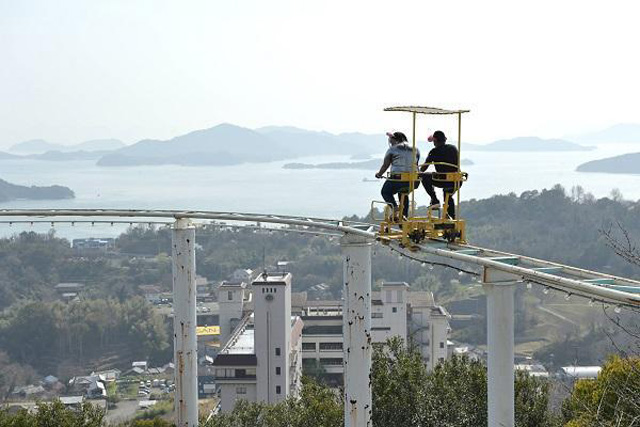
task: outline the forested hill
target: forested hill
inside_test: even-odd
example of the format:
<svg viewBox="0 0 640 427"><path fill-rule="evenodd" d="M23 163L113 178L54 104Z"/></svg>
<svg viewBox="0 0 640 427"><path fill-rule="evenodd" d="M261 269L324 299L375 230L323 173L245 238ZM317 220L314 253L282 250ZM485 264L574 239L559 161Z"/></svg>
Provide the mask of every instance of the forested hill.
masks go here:
<svg viewBox="0 0 640 427"><path fill-rule="evenodd" d="M624 201L618 192L612 190L612 198L596 199L578 187L568 192L559 185L550 190L524 192L519 196L514 194L495 196L482 200L472 200L462 204L462 217L467 220L467 228L470 242L477 245L568 264L628 276L640 277L640 271L618 257L606 245L602 231L611 228L614 235L619 235L619 223L636 241L640 241L640 201Z"/></svg>
<svg viewBox="0 0 640 427"><path fill-rule="evenodd" d="M71 199L75 197L75 195L73 191L67 187L57 185L40 187L36 186L27 187L27 186L16 185L0 179L0 202L4 202L19 199L44 200Z"/></svg>

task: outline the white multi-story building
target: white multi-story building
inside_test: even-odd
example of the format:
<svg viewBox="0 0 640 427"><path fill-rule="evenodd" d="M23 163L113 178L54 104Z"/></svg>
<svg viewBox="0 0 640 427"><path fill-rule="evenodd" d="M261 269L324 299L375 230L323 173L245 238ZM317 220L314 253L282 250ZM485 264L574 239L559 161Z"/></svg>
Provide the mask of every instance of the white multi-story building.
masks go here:
<svg viewBox="0 0 640 427"><path fill-rule="evenodd" d="M230 335L226 343L214 361L215 380L220 389L221 409L224 413L231 411L239 399L272 403L280 402L290 395L296 395L300 392L302 371L301 338L303 324L300 317L291 315L291 273L263 273L252 283L254 312L246 316Z"/></svg>
<svg viewBox="0 0 640 427"><path fill-rule="evenodd" d="M384 343L388 338L399 336L405 343L410 342L417 346L428 369L447 359L447 339L450 330L448 322L450 316L444 308L436 305L431 292L412 292L407 284L403 282L383 283L380 291L372 293L372 320L371 335L373 343ZM343 363L342 305L340 301L302 301L294 309L294 313L300 313L304 323L302 344L303 364L308 373L320 373L329 383L338 384L342 383Z"/></svg>
<svg viewBox="0 0 640 427"><path fill-rule="evenodd" d="M329 383L339 385L343 380L343 332L342 301L307 301L305 292L291 295L291 273L270 273L257 276L250 289L243 283L222 282L218 291L220 311L221 343L226 342L213 363L215 383L219 386L222 412L231 411L238 399L275 403L299 392L303 366L307 374L320 374ZM383 343L389 338L396 336L417 346L428 369L447 358L447 339L450 330L448 322L450 316L443 307L436 305L431 292L413 292L405 282L389 282L383 284L380 290L372 293L372 320L371 335L373 343ZM228 340L222 338L224 324L229 329Z"/></svg>
<svg viewBox="0 0 640 427"><path fill-rule="evenodd" d="M247 285L243 282L231 282L223 281L218 288L218 302L220 334L219 339L220 345L223 346L242 318L245 304L250 298L250 292L246 289Z"/></svg>

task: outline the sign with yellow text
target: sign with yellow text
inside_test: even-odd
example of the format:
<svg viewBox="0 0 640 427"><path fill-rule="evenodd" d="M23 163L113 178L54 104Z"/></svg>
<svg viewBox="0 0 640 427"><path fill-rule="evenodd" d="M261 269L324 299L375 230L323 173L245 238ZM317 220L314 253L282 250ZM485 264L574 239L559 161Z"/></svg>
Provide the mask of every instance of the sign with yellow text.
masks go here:
<svg viewBox="0 0 640 427"><path fill-rule="evenodd" d="M220 327L218 326L202 326L196 328L197 330L197 336L218 335L220 334Z"/></svg>

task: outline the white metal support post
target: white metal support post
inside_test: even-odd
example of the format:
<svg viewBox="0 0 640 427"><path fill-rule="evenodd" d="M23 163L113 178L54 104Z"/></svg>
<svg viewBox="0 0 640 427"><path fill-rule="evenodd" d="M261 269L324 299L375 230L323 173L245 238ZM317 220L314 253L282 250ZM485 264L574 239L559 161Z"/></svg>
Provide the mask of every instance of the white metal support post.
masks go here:
<svg viewBox="0 0 640 427"><path fill-rule="evenodd" d="M172 240L173 273L174 337L174 358L176 382L175 396L176 426L181 427L193 427L198 425L198 405L196 316L195 255L195 227L185 218L177 219L173 227Z"/></svg>
<svg viewBox="0 0 640 427"><path fill-rule="evenodd" d="M363 237L346 234L341 238L341 245L344 259L344 280L343 295L344 299L343 316L344 352L344 398L345 402L344 427L367 427L371 425L371 417L372 405L370 376L371 370L371 256L372 244L371 240Z"/></svg>
<svg viewBox="0 0 640 427"><path fill-rule="evenodd" d="M514 292L517 278L511 274L488 268L484 269L483 285L487 298L487 332L488 370L488 427L513 427L515 422L514 404Z"/></svg>

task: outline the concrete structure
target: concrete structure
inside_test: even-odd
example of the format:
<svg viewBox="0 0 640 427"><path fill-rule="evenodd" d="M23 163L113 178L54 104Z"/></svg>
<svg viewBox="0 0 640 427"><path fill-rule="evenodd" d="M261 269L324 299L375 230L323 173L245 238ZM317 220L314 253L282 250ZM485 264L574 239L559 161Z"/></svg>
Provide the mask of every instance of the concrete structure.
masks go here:
<svg viewBox="0 0 640 427"><path fill-rule="evenodd" d="M347 234L340 239L343 258L343 293L344 297L343 318L343 326L344 344L343 348L344 384L344 415L345 427L363 427L371 425L372 402L370 377L371 373L372 334L371 325L372 320L371 303L371 252L372 240L363 237Z"/></svg>
<svg viewBox="0 0 640 427"><path fill-rule="evenodd" d="M252 285L254 296L255 348L256 356L259 362L257 369L257 400L262 402L275 403L282 401L290 392L290 369L289 371L291 352L291 273L269 274L265 272L257 277Z"/></svg>
<svg viewBox="0 0 640 427"><path fill-rule="evenodd" d="M432 292L417 291L419 292L409 292L407 297L408 301L408 335L418 347L424 362L428 370L432 370L436 364L445 361L450 355L448 341L448 337L450 332L449 321L451 317L445 308L436 304Z"/></svg>
<svg viewBox="0 0 640 427"><path fill-rule="evenodd" d="M497 311L487 317L489 345L499 350L493 355L494 349L489 348L488 385L489 424L494 425L512 425L514 416L513 399L513 312L505 314L507 310L513 310L513 289L517 283L531 282L575 295L579 295L600 302L640 308L640 282L633 280L500 251L462 245L425 242L415 249L422 255L431 255L482 266L488 295L487 306ZM279 215L227 212L160 210L58 209L2 210L2 216L12 219L11 223L34 223L34 218L83 218L74 222L95 222L94 218L127 218L127 222L144 222L150 218L175 219L173 242L174 293L178 282L192 282L195 266L193 240L195 233L180 233L188 228L189 219L233 221L256 224L267 223L320 230L328 235L341 234L345 263L345 279L355 276L367 277L367 270L362 257L366 250L350 252L349 246L355 246L357 237L364 242L373 242L379 235L371 224L350 221ZM176 356L183 355L184 349L188 347L189 364L196 359L195 349L190 348L192 335L195 348L195 321L182 323L196 307L194 298L192 306L182 308L182 303L176 303L176 326L179 320L184 333L180 337L174 327ZM176 392L176 422L178 426L193 424L193 414L197 423L197 388L187 396ZM503 290L497 291L495 280L487 280L487 274L490 270L513 275L510 283L505 285ZM353 412L345 411L345 425L367 425L367 417L353 417ZM185 381L184 359L176 357L178 383ZM347 293L345 308L345 325L349 324L352 306ZM347 395L356 377L350 369L346 374ZM371 319L365 300L359 315L360 320ZM409 256L397 241L386 242L394 246L401 256ZM182 246L189 254L182 259L179 241L185 236L187 245ZM354 344L353 335L348 333L346 355ZM195 409L194 413L183 411L182 404ZM370 399L370 387L365 387L364 397ZM188 294L195 294L195 289L187 285ZM361 266L361 271L351 268L351 264ZM190 414L189 422L184 423L186 413ZM510 381L512 386L503 388Z"/></svg>
<svg viewBox="0 0 640 427"><path fill-rule="evenodd" d="M488 426L513 426L515 422L514 355L514 293L517 280L512 274L485 267L483 274L483 284L484 290L487 295L487 346L490 350L487 355L488 399Z"/></svg>
<svg viewBox="0 0 640 427"><path fill-rule="evenodd" d="M197 349L196 323L195 250L195 227L186 219L177 219L173 227L172 240L173 275L174 331L174 361L176 368L176 385L175 396L176 426L181 427L188 427L197 426L198 418Z"/></svg>
<svg viewBox="0 0 640 427"><path fill-rule="evenodd" d="M237 400L260 401L272 404L283 400L290 395L297 395L301 387L302 365L302 335L303 323L300 317L291 315L291 273L263 273L252 283L254 312L245 316L228 338L227 342L215 358L213 365L216 384L220 387L221 412L231 412Z"/></svg>
<svg viewBox="0 0 640 427"><path fill-rule="evenodd" d="M243 317L244 304L247 299L249 294L246 283L242 282L231 282L223 281L218 288L218 297L219 317L220 333L219 340L222 346L226 343L231 333L235 328Z"/></svg>
<svg viewBox="0 0 640 427"><path fill-rule="evenodd" d="M450 331L448 320L450 316L444 307L436 305L432 293L423 291L411 291L409 285L403 282L382 283L380 291L372 292L371 315L371 337L373 343L383 343L392 336L398 336L406 342L411 339L418 347L426 366L430 370L438 363L447 359L450 352L447 339ZM343 312L342 301L308 301L297 294L293 304L293 313L301 315L304 323L302 342L303 364L307 373L315 373L319 370L326 381L335 385L342 385L344 369L342 364L343 338L342 318Z"/></svg>

